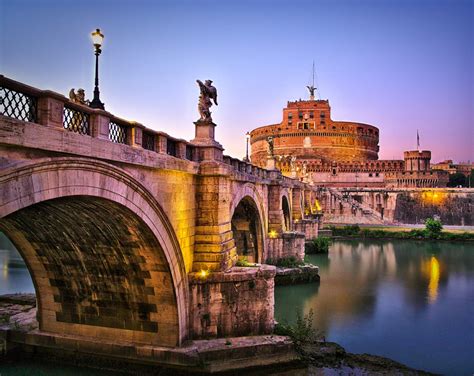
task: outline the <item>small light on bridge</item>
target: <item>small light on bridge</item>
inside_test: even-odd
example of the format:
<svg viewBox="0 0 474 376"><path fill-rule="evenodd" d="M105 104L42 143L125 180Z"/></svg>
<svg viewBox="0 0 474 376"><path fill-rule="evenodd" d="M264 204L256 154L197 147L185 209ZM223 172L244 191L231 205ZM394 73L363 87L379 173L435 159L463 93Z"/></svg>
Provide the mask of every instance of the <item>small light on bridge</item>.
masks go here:
<svg viewBox="0 0 474 376"><path fill-rule="evenodd" d="M273 239L276 238L277 238L278 233L276 232L278 231L272 230L269 232L269 237Z"/></svg>
<svg viewBox="0 0 474 376"><path fill-rule="evenodd" d="M207 270L201 269L199 273L199 277L203 279L207 278L209 274L209 271Z"/></svg>

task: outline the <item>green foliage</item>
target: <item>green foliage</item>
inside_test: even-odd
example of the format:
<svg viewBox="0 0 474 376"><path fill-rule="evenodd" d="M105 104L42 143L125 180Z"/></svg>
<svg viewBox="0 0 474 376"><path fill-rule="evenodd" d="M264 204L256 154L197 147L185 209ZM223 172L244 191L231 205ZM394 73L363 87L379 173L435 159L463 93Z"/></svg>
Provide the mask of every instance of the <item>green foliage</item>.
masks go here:
<svg viewBox="0 0 474 376"><path fill-rule="evenodd" d="M330 226L331 231L333 236L354 236L359 234L361 230L359 226L360 225L349 225L342 227Z"/></svg>
<svg viewBox="0 0 474 376"><path fill-rule="evenodd" d="M427 237L427 234L425 229L412 229L411 231L407 233L409 236L409 238L417 238L422 239Z"/></svg>
<svg viewBox="0 0 474 376"><path fill-rule="evenodd" d="M248 262L247 257L244 256L236 262L236 266L241 267L255 267L258 266L254 263L252 263Z"/></svg>
<svg viewBox="0 0 474 376"><path fill-rule="evenodd" d="M291 268L295 268L299 266L304 265L304 262L298 260L293 256L289 256L291 257L281 258L276 260L272 259L268 259L266 260L266 264L273 265L280 267Z"/></svg>
<svg viewBox="0 0 474 376"><path fill-rule="evenodd" d="M324 253L328 253L329 249L329 246L331 242L331 239L327 237L319 237L317 238L311 239L311 240L305 243L305 253L307 254Z"/></svg>
<svg viewBox="0 0 474 376"><path fill-rule="evenodd" d="M443 227L441 221L437 219L432 218L428 218L425 222L425 227L427 234L429 238L438 238L441 232Z"/></svg>
<svg viewBox="0 0 474 376"><path fill-rule="evenodd" d="M282 335L289 336L293 341L297 345L301 345L315 342L321 338L320 332L313 327L313 323L314 313L312 309L310 309L309 313L303 317L297 311L297 319L294 325L279 323L275 326L274 333L278 335Z"/></svg>
<svg viewBox="0 0 474 376"><path fill-rule="evenodd" d="M460 186L465 187L468 185L468 179L463 173L457 172L458 173L450 174L449 177L449 182L447 183L447 187L456 187Z"/></svg>
<svg viewBox="0 0 474 376"><path fill-rule="evenodd" d="M408 239L417 240L432 239L452 241L470 241L474 240L474 233L460 233L442 232L442 224L438 219L429 218L426 222L426 229L420 229L416 228L409 231L391 231L380 229L371 229L367 228L359 229L358 233L354 232L353 226L347 226L343 228L338 228L336 232L339 236L344 236L348 237L372 239Z"/></svg>

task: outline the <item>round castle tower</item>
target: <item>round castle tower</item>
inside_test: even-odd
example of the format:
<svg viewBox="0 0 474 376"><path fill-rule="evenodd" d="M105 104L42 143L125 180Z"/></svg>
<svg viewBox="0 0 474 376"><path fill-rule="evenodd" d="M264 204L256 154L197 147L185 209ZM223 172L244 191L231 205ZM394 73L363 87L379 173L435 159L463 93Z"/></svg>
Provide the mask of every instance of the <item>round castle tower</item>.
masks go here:
<svg viewBox="0 0 474 376"><path fill-rule="evenodd" d="M266 167L267 155L267 138L272 135L274 142L274 156L280 156L295 157L299 160L319 160L327 163L349 161L353 162L371 160L377 160L379 148L379 131L377 127L361 123L331 120L331 109L328 100L317 100L311 99L288 102L287 107L283 109L283 119L281 123L259 127L250 132L251 156L252 163L262 167Z"/></svg>

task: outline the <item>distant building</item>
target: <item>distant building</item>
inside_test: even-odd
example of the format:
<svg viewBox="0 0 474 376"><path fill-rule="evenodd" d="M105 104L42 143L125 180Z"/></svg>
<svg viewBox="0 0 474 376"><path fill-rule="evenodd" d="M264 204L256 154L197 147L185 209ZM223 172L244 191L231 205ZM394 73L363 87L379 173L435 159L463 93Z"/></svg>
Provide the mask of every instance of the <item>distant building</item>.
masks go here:
<svg viewBox="0 0 474 376"><path fill-rule="evenodd" d="M286 175L321 186L341 187L444 187L448 181L448 174L442 171L434 171L430 169L431 151L408 151L404 153L404 160L379 160L379 129L372 125L362 123L331 120L331 108L328 100L316 100L312 99L289 102L283 110L283 120L279 123L259 127L250 132L251 162L261 167L274 165ZM267 140L270 135L273 139L273 153L275 161L269 164L268 144Z"/></svg>
<svg viewBox="0 0 474 376"><path fill-rule="evenodd" d="M449 174L460 173L465 174L463 175L468 176L470 175L472 170L474 170L474 163L465 163L463 162L456 164L451 160L446 160L432 165L432 170L440 170L448 172Z"/></svg>

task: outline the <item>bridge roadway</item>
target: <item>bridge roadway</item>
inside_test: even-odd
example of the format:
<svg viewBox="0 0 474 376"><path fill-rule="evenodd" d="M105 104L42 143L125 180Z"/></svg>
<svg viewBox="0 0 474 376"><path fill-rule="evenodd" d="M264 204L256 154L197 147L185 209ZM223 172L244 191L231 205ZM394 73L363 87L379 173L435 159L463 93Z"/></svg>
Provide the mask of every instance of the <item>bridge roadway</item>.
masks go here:
<svg viewBox="0 0 474 376"><path fill-rule="evenodd" d="M223 148L214 138L215 124L196 122L196 137L189 142L117 117L107 112L72 102L58 93L34 88L0 75L0 92L3 102L0 109L0 228L16 246L27 264L36 290L40 333L83 337L92 340L107 340L144 345L172 347L181 346L187 340L272 333L274 323L273 298L275 268L263 263L288 256L303 257L305 236L317 236L319 217L310 214L316 197L312 186L283 176L278 170L263 169L223 154ZM241 268L234 266L239 258L258 263L259 267Z"/></svg>

